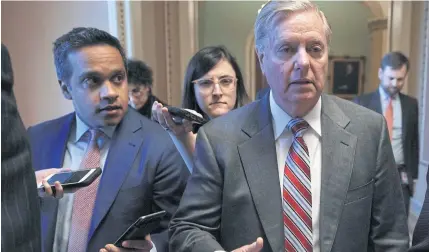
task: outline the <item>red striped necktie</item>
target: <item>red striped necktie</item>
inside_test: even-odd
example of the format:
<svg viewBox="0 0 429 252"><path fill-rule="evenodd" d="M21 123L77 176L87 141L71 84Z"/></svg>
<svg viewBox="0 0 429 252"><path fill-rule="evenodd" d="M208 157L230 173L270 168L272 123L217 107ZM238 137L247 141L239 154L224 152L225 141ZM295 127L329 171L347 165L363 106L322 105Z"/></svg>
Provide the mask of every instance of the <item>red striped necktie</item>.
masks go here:
<svg viewBox="0 0 429 252"><path fill-rule="evenodd" d="M284 170L283 183L283 216L285 244L285 251L313 251L312 238L312 206L311 185L310 164L308 148L303 138L304 131L310 126L306 121L300 118L294 118L286 126L288 130L292 131L294 138L286 159Z"/></svg>

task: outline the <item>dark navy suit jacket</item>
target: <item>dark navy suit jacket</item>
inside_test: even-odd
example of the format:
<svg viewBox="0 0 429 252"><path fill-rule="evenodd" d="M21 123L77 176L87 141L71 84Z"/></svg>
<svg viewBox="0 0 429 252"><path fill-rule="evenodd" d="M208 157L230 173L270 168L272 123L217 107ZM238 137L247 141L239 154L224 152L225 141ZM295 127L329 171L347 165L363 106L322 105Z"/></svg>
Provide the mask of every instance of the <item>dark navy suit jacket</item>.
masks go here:
<svg viewBox="0 0 429 252"><path fill-rule="evenodd" d="M402 119L402 136L403 152L406 171L409 179L417 179L418 177L419 156L418 113L418 103L415 98L399 93L400 101L401 99ZM383 114L379 90L375 91L375 92L363 95L355 98L354 102L381 114ZM411 194L413 194L412 187L410 187Z"/></svg>
<svg viewBox="0 0 429 252"><path fill-rule="evenodd" d="M164 218L161 228L151 235L158 252L167 251L168 245L168 237L165 231L172 215L178 206L188 178L189 172L184 162L168 134L157 124L142 116L132 109L128 110L121 123L117 126L111 141L107 158L104 167L98 191L89 235L87 251L97 251L109 243L113 243L138 217L162 210L166 210L168 214ZM33 158L33 167L37 170L62 167L63 161L70 132L75 119L75 112L62 117L28 128ZM44 252L52 252L53 246L58 208L58 199L48 197L41 199L42 245Z"/></svg>

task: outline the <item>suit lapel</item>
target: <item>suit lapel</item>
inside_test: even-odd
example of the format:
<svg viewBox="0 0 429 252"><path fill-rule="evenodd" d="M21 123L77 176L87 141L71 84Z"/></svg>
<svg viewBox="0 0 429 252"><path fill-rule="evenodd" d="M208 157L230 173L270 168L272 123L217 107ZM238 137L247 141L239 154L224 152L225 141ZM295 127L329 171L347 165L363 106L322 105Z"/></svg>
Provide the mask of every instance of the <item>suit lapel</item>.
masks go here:
<svg viewBox="0 0 429 252"><path fill-rule="evenodd" d="M93 216L89 233L89 239L90 239L110 208L116 197L132 165L136 155L143 140L142 137L138 137L142 128L142 122L135 115L132 111L129 110L121 123L116 130L110 144L108 155L104 167L102 176L97 194Z"/></svg>
<svg viewBox="0 0 429 252"><path fill-rule="evenodd" d="M47 149L45 153L43 163L42 165L43 169L50 168L57 168L62 167L68 139L70 134L71 129L75 119L75 113L72 113L63 118L64 120L60 122L58 128L48 129L52 131L47 136L46 143Z"/></svg>
<svg viewBox="0 0 429 252"><path fill-rule="evenodd" d="M378 114L383 114L382 108L381 105L379 89L376 89L378 90L374 92L371 98L371 100L368 106L368 108L374 111L380 113Z"/></svg>
<svg viewBox="0 0 429 252"><path fill-rule="evenodd" d="M274 136L269 105L269 96L265 96L256 107L257 116L250 118L242 130L250 139L238 146L238 150L249 186L252 197L266 236L273 251L281 251L283 248L283 229L281 197L277 161Z"/></svg>
<svg viewBox="0 0 429 252"><path fill-rule="evenodd" d="M403 146L406 146L405 143L406 136L407 130L406 128L408 124L408 115L410 114L408 111L409 105L408 107L407 101L408 101L406 96L401 93L399 93L400 102L401 106L402 122L402 142Z"/></svg>
<svg viewBox="0 0 429 252"><path fill-rule="evenodd" d="M342 210L347 193L353 166L357 137L348 133L345 129L349 123L349 119L329 96L322 95L322 112L321 116L322 138L322 171L320 207L320 244L322 252L331 251L337 230Z"/></svg>
<svg viewBox="0 0 429 252"><path fill-rule="evenodd" d="M50 131L46 136L45 142L46 150L41 158L42 158L41 166L36 168L46 169L49 168L62 168L67 143L75 116L75 112L68 115L59 123L57 128L47 129ZM41 201L41 220L42 228L43 242L44 251L52 251L58 210L58 199L52 198L43 198Z"/></svg>

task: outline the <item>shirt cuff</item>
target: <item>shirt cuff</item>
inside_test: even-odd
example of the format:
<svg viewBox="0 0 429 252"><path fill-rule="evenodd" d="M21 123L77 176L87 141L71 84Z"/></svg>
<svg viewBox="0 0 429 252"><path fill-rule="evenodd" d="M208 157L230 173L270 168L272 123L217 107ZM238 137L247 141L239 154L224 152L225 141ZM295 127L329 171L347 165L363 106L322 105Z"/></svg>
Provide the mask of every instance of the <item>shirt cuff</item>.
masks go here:
<svg viewBox="0 0 429 252"><path fill-rule="evenodd" d="M150 251L151 252L157 252L157 250L155 244L151 241L153 247L152 248Z"/></svg>

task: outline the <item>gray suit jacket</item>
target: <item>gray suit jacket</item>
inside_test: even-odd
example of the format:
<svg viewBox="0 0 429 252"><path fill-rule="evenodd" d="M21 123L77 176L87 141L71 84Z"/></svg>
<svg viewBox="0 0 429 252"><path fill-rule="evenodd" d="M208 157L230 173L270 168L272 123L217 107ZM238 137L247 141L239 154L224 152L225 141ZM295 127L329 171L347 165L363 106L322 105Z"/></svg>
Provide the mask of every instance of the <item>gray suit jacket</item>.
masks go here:
<svg viewBox="0 0 429 252"><path fill-rule="evenodd" d="M259 90L256 95L256 99L260 99L264 97L267 93L269 93L271 89L269 88L271 87L266 87L264 88Z"/></svg>
<svg viewBox="0 0 429 252"><path fill-rule="evenodd" d="M196 145L194 169L178 209L170 224L170 251L199 251L232 250L255 241L258 236L264 239L264 251L284 251L284 242L281 199L275 144L268 95L259 100L211 121L200 129ZM408 231L399 178L393 159L393 155L385 122L382 116L350 102L323 94L321 119L322 133L322 169L320 219L320 244L322 252L332 251L347 252L382 251L406 251L409 243Z"/></svg>
<svg viewBox="0 0 429 252"><path fill-rule="evenodd" d="M429 251L429 166L426 178L427 182L427 187L426 191L425 198L416 226L414 230L413 237L413 245L411 249L408 251L413 252L425 252Z"/></svg>
<svg viewBox="0 0 429 252"><path fill-rule="evenodd" d="M418 113L418 101L414 98L400 93L402 116L402 140L404 156L405 167L409 178L417 179L418 175L419 157L419 146ZM377 91L354 98L354 102L381 114L383 115L379 92ZM413 190L411 186L409 190Z"/></svg>

